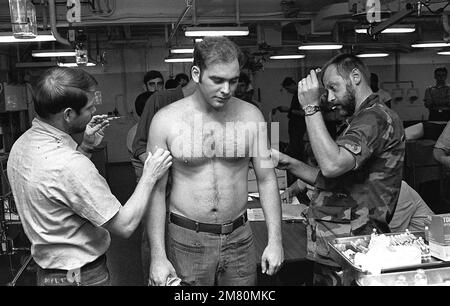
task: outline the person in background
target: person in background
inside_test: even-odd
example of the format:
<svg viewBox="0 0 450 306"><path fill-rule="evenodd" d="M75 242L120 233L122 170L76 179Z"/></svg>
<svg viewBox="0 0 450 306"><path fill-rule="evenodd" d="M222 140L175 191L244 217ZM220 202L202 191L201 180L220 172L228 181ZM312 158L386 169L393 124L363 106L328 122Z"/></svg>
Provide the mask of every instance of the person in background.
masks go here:
<svg viewBox="0 0 450 306"><path fill-rule="evenodd" d="M164 88L164 78L160 72L155 70L151 70L146 73L143 80L144 84L145 90L153 93L157 91L162 91Z"/></svg>
<svg viewBox="0 0 450 306"><path fill-rule="evenodd" d="M182 73L180 73L175 76L175 81L182 87L186 86L189 82L189 78L186 74Z"/></svg>
<svg viewBox="0 0 450 306"><path fill-rule="evenodd" d="M450 86L446 85L447 73L447 68L443 67L435 68L434 76L436 83L434 86L430 86L425 90L424 101L425 107L429 109L429 121L450 121Z"/></svg>
<svg viewBox="0 0 450 306"><path fill-rule="evenodd" d="M373 73L371 73L370 78L370 86L373 92L379 96L381 102L386 104L390 109L391 107L391 102L392 98L390 94L386 91L380 88L379 87L379 79L377 74Z"/></svg>
<svg viewBox="0 0 450 306"><path fill-rule="evenodd" d="M155 183L171 167L171 156L167 150L159 149L145 161L142 177L134 192L123 206L111 192L106 181L99 173L90 159L93 151L103 138L105 129L110 123L106 115L92 115L96 110L97 94L97 81L89 74L81 69L57 67L48 70L40 76L34 91L33 100L37 117L33 120L32 125L14 144L11 150L7 166L7 173L18 212L26 235L31 243L31 255L38 266L37 277L37 284L41 286L92 285L110 285L110 276L106 261L106 254L111 241L109 231L127 239L134 231L146 210ZM71 135L84 132L83 140L79 145L72 139Z"/></svg>
<svg viewBox="0 0 450 306"><path fill-rule="evenodd" d="M378 95L372 93L370 86L370 72L364 63L356 56L349 54L340 54L327 62L321 70L311 70L309 75L298 83L298 99L303 110L312 148L318 167L314 167L297 160L294 165L280 165L305 182L314 186L314 194L307 212L307 258L314 260L314 284L319 285L342 284L342 267L331 258L327 240L331 238L371 234L374 228L379 232L390 232L389 225L397 203L401 185L405 143L403 125L398 115L381 102ZM348 118L337 134L336 140L332 138L327 130L320 106L319 78L327 91L328 102L344 117ZM274 164L279 163L278 153L274 151ZM321 78L316 77L319 71Z"/></svg>
<svg viewBox="0 0 450 306"><path fill-rule="evenodd" d="M130 158L135 174L136 178L136 182L139 182L139 180L142 175L143 163L140 159L134 158L133 153L132 146L133 142L136 132L139 120L137 123L130 128L127 134L126 143L127 149L129 153ZM146 103L149 98L153 93L151 92L145 92L137 97L135 101L135 107L136 115L140 118Z"/></svg>
<svg viewBox="0 0 450 306"><path fill-rule="evenodd" d="M253 89L251 88L251 84L250 79L246 73L242 72L241 71L239 78L235 93L235 97L250 103L257 107L260 111L262 107L261 102L257 101L253 99Z"/></svg>
<svg viewBox="0 0 450 306"><path fill-rule="evenodd" d="M179 83L174 79L168 79L165 84L165 89L168 90L166 89L171 89L175 88L179 86Z"/></svg>
<svg viewBox="0 0 450 306"><path fill-rule="evenodd" d="M256 284L256 272L257 264L252 232L246 213L248 194L247 185L250 160L255 171L263 210L266 218L268 241L260 260L262 272L272 276L278 271L284 258L281 237L281 208L276 177L267 146L267 133L255 128L266 122L258 108L233 96L239 79L242 58L239 48L227 37L205 37L202 41L195 44L193 65L191 69L192 78L198 86L193 94L160 110L152 120L149 134L148 151L154 151L156 147L167 148L173 152L174 166L171 170L172 186L168 200L166 196L166 184L169 174L160 180L152 196L148 214L147 229L151 248L150 285L165 285L170 277L178 277L189 285L247 286ZM232 137L241 130L245 124L248 137ZM222 145L230 142L235 145L227 149ZM204 133L195 133L198 127ZM256 150L255 144L260 144Z"/></svg>

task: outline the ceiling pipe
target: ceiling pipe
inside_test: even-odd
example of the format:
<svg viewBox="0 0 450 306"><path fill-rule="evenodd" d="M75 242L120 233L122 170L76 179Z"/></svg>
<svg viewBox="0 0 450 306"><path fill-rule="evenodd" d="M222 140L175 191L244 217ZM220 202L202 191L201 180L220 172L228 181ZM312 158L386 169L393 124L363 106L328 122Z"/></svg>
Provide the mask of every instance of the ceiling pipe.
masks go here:
<svg viewBox="0 0 450 306"><path fill-rule="evenodd" d="M57 30L56 23L56 14L55 1L53 0L48 0L49 8L49 13L51 29L53 35L57 41L63 44L67 45L71 45L69 41L61 36Z"/></svg>
<svg viewBox="0 0 450 306"><path fill-rule="evenodd" d="M442 19L443 27L447 35L444 36L444 40L450 40L450 28L448 14L444 13L442 15Z"/></svg>
<svg viewBox="0 0 450 306"><path fill-rule="evenodd" d="M240 19L240 0L235 0L236 12L236 24L239 26L241 24Z"/></svg>
<svg viewBox="0 0 450 306"><path fill-rule="evenodd" d="M193 20L193 24L196 26L198 25L197 16L197 1L195 0L193 0L193 11L192 16Z"/></svg>
<svg viewBox="0 0 450 306"><path fill-rule="evenodd" d="M189 10L192 6L192 4L193 0L187 0L186 3L186 7L182 13L179 17L176 23L174 28L173 28L169 38L168 41L169 44L170 42L174 36L180 24Z"/></svg>

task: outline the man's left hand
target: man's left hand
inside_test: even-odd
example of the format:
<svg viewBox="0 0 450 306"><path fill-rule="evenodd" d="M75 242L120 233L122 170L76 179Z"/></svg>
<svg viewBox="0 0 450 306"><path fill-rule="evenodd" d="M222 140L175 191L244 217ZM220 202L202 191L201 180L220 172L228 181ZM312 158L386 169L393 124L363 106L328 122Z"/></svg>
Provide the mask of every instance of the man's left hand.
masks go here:
<svg viewBox="0 0 450 306"><path fill-rule="evenodd" d="M262 255L261 264L262 274L273 275L278 272L284 260L284 253L281 241L280 243L272 244L268 244L265 249Z"/></svg>
<svg viewBox="0 0 450 306"><path fill-rule="evenodd" d="M105 130L109 125L109 120L107 119L108 115L97 115L93 117L87 125L84 134L82 143L84 147L92 149L100 144L103 139Z"/></svg>
<svg viewBox="0 0 450 306"><path fill-rule="evenodd" d="M309 75L298 83L298 98L301 108L302 108L308 105L320 105L319 87L319 83L316 72L320 72L320 68L315 70L311 70Z"/></svg>

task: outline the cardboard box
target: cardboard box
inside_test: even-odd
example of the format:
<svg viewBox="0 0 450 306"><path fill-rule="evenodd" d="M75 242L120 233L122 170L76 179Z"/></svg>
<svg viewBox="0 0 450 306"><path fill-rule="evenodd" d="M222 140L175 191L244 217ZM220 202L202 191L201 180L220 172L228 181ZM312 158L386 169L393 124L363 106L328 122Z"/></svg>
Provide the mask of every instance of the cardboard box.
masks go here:
<svg viewBox="0 0 450 306"><path fill-rule="evenodd" d="M440 214L431 216L431 222L429 226L429 241L444 245L450 245L450 214Z"/></svg>
<svg viewBox="0 0 450 306"><path fill-rule="evenodd" d="M430 252L432 256L442 260L445 261L450 261L450 245L445 245L433 242L434 241L430 241L429 244Z"/></svg>

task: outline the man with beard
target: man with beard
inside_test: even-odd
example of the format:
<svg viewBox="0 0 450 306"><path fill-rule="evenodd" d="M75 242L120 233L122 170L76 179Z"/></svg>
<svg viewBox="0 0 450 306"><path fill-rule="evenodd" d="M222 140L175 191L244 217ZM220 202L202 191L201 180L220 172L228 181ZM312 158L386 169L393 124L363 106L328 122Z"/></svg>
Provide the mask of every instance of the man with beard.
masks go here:
<svg viewBox="0 0 450 306"><path fill-rule="evenodd" d="M111 192L106 182L89 159L95 146L103 140L104 130L109 124L107 115L92 116L96 109L95 105L98 100L96 93L97 82L92 76L80 69L64 68L58 67L46 71L41 77L36 86L33 99L37 116L33 121L31 128L27 131L14 143L9 156L7 171L13 194L24 230L31 243L31 253L38 266L37 283L43 286L92 285L109 285L110 279L105 254L110 244L110 232L126 238L130 236L138 225L146 210L150 195L156 182L171 166L170 152L159 149L145 161L142 177L130 199L122 206ZM70 136L84 131L83 142L79 146Z"/></svg>
<svg viewBox="0 0 450 306"><path fill-rule="evenodd" d="M159 110L152 120L149 133L148 151L154 151L156 147L167 148L175 158L171 173L172 185L167 205L165 193L168 174L161 179L152 195L147 225L151 254L150 285L166 285L174 276L179 278L186 284L203 286L208 285L233 286L255 285L257 262L251 229L246 213L248 194L247 186L249 165L251 160L256 174L260 195L268 229L268 242L261 259L262 272L271 275L277 272L284 258L281 240L281 208L276 177L267 144L266 124L261 113L254 105L233 97L239 79L241 62L240 49L226 37L205 37L203 41L195 44L193 65L191 69L192 78L197 85L194 93ZM165 235L166 215L168 220L166 240Z"/></svg>
<svg viewBox="0 0 450 306"><path fill-rule="evenodd" d="M307 212L308 221L307 230L308 248L307 257L314 261L314 284L322 285L331 284L336 285L342 283L341 267L331 259L327 242L328 238L370 234L375 229L379 232L389 232L388 224L392 218L400 191L405 144L403 125L397 114L379 101L378 95L373 94L370 85L370 75L368 69L360 59L351 54L341 54L330 60L322 69L322 82L327 92L329 102L341 118L347 118L346 123L339 131L335 141L328 133L319 104L319 81L315 70L298 83L298 96L300 104L305 112L305 119L313 152L318 164L318 168L299 162L295 163L295 170L287 169L302 180L316 187ZM273 160L277 162L276 155Z"/></svg>

